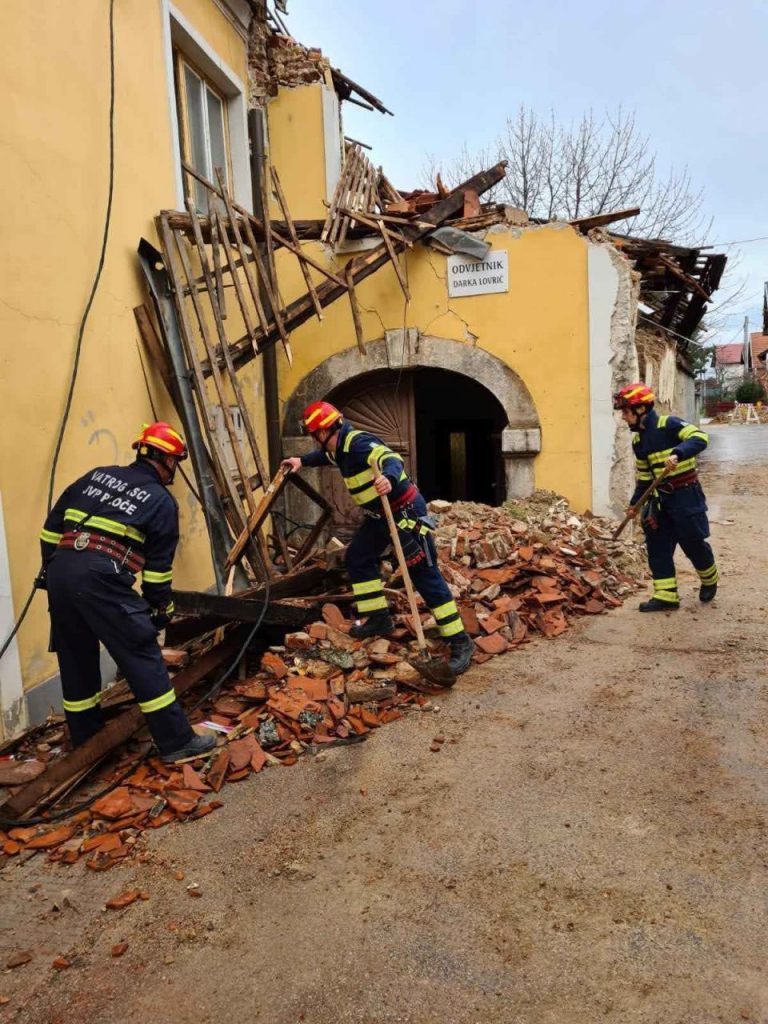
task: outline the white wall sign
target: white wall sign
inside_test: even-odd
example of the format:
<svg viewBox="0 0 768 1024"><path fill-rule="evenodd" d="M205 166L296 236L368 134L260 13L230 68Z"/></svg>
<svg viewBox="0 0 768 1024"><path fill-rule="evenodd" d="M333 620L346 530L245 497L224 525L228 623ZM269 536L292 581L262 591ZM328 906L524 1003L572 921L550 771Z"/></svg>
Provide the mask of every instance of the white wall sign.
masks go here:
<svg viewBox="0 0 768 1024"><path fill-rule="evenodd" d="M484 260L480 261L460 255L452 255L447 258L448 280L448 293L450 297L505 292L509 290L508 269L508 251L492 250Z"/></svg>

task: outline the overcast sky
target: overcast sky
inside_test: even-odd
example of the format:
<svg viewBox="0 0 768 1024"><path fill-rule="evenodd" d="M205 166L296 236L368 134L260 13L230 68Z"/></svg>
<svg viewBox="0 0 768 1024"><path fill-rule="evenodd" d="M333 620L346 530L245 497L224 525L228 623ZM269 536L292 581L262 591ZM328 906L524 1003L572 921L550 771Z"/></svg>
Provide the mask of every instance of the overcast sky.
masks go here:
<svg viewBox="0 0 768 1024"><path fill-rule="evenodd" d="M489 144L521 103L546 116L552 108L565 123L591 108L598 114L622 106L636 112L639 131L650 135L661 167L688 167L695 185L705 190L705 211L715 219L709 241L720 243L768 235L768 203L765 198L768 145L764 112L768 96L768 4L763 0L673 0L648 0L641 5L613 0L586 0L581 4L557 0L537 4L459 0L288 0L287 27L302 44L320 46L332 63L380 98L395 116L390 117L344 104L345 133L375 147L372 156L399 188L419 187L427 153L447 163L465 141L472 148ZM762 282L768 278L768 239L721 249L741 265L731 276L731 285L747 276L747 289L729 310L725 328L710 339L720 343L740 339L744 315L749 314L752 331L762 327Z"/></svg>

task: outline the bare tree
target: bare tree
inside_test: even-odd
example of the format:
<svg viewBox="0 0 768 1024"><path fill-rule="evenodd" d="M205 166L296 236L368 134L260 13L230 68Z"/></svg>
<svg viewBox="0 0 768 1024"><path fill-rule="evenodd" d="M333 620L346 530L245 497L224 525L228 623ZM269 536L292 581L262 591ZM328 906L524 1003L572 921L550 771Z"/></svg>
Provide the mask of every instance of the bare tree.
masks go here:
<svg viewBox="0 0 768 1024"><path fill-rule="evenodd" d="M539 118L534 111L521 106L515 117L508 118L497 140L480 152L470 152L465 143L458 155L447 163L442 176L454 186L488 164L504 158L508 163L506 178L485 198L523 208L531 218L571 220L638 205L642 210L637 217L624 222L621 230L639 237L673 239L677 244L702 244L712 224L702 213L702 192L694 188L687 168L660 174L649 138L638 129L634 115L621 109L598 120L590 110L577 123L564 127L552 113L547 120ZM431 184L440 166L435 157L428 158L426 170Z"/></svg>

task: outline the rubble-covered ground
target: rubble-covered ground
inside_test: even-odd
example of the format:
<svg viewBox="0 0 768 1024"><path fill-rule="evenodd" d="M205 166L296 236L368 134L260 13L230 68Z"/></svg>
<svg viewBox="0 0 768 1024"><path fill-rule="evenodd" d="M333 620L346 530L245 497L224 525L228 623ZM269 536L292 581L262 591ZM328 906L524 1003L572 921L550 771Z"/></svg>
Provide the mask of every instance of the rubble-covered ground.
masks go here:
<svg viewBox="0 0 768 1024"><path fill-rule="evenodd" d="M0 1023L63 1024L83 1019L93 1024L212 1024L228 1017L281 1024L551 1024L614 1021L624 1024L762 1024L768 1017L765 964L768 792L764 559L760 524L768 517L768 461L761 433L750 464L740 462L736 431L712 429L714 449L731 444L730 463L702 462L715 546L725 578L714 606L698 605L696 576L680 559L683 606L677 613L640 617L635 594L608 614L567 615L571 628L551 641L532 632L514 651L472 668L451 691L402 707L403 717L360 742L301 756L290 771L273 764L214 795L225 805L214 813L138 836L142 857L127 857L105 873L48 861L45 851L16 855L0 871L0 964L19 963L0 972Z"/></svg>
<svg viewBox="0 0 768 1024"><path fill-rule="evenodd" d="M0 834L0 865L18 856L23 860L44 850L50 861L70 865L82 858L91 870L107 871L124 859L144 856L143 832L175 822L196 820L223 806L216 796L226 782L237 782L267 767L294 764L301 755L352 742L426 704L423 679L408 658L418 653L414 628L399 572L386 563L384 570L397 627L391 637L357 641L348 636L352 621L337 603L323 603L322 617L302 631L286 634L284 643L244 658L239 675L203 703L192 693L190 716L200 729L213 731L219 739L215 756L177 767L164 765L132 745L70 796L70 805L113 787L69 819L7 827ZM618 606L643 572L643 550L628 536L612 541L613 522L572 514L564 498L541 490L530 498L496 509L470 503L433 502L431 508L439 524L435 535L442 568L460 607L465 626L476 642L475 665L528 642L536 633L552 638L564 632L575 616L600 614ZM66 729L57 717L45 728L34 731L0 760L0 782L29 781L66 750ZM435 658L448 655L427 608L421 615ZM211 645L209 636L185 652L167 651L167 659L178 668Z"/></svg>

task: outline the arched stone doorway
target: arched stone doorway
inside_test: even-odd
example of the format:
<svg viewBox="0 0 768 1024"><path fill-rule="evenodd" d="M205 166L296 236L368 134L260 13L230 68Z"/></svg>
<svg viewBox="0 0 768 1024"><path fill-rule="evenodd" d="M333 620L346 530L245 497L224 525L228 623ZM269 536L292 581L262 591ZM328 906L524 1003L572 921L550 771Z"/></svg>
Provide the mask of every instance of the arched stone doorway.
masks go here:
<svg viewBox="0 0 768 1024"><path fill-rule="evenodd" d="M312 440L295 435L303 408L311 401L325 397L338 405L353 422L377 434L402 455L427 498L465 499L500 505L507 497L524 496L533 491L533 458L541 448L539 422L531 396L521 379L502 361L479 348L463 343L427 336L411 330L388 332L385 338L368 344L362 360L356 348L335 354L306 376L286 403L283 424L283 450L294 455L311 449ZM318 471L312 471L314 485L323 491L337 508L336 532L353 512L337 473ZM292 513L298 520L303 509L297 504ZM300 496L292 492L292 503Z"/></svg>

